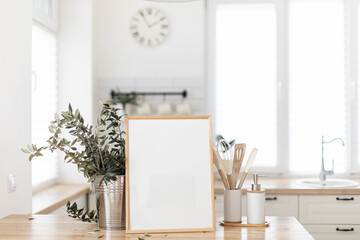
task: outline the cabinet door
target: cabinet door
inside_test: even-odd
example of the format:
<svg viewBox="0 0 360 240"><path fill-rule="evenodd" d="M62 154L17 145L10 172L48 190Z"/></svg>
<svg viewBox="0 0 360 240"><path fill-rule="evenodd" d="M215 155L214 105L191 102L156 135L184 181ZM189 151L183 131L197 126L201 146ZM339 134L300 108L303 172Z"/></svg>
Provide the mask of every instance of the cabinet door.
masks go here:
<svg viewBox="0 0 360 240"><path fill-rule="evenodd" d="M298 218L298 195L266 195L265 208L265 216L293 216ZM215 202L215 209L216 217L223 216L223 210L224 206L223 195L218 194L220 195L216 195ZM242 199L242 216L247 216L247 198L246 194L243 194Z"/></svg>
<svg viewBox="0 0 360 240"><path fill-rule="evenodd" d="M303 195L299 195L300 210L299 219L302 224L360 224L360 196L350 195L313 195L309 196Z"/></svg>
<svg viewBox="0 0 360 240"><path fill-rule="evenodd" d="M360 239L360 226L358 225L303 225L306 230L317 240L333 240L356 239Z"/></svg>
<svg viewBox="0 0 360 240"><path fill-rule="evenodd" d="M298 195L266 195L265 210L265 215L268 216L293 216L297 218L298 218Z"/></svg>

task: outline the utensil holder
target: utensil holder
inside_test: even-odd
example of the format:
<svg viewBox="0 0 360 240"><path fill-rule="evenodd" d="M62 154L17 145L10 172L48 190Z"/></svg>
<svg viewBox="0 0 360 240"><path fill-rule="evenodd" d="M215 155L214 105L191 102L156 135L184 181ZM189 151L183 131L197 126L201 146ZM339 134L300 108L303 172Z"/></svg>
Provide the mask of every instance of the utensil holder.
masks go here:
<svg viewBox="0 0 360 240"><path fill-rule="evenodd" d="M224 221L227 222L235 222L240 223L242 220L242 193L241 189L233 190L224 189Z"/></svg>

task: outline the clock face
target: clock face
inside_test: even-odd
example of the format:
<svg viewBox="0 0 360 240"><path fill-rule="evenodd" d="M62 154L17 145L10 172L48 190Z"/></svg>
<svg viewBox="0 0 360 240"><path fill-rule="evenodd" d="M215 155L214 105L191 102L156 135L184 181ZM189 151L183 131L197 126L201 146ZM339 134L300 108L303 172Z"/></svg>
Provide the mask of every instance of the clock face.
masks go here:
<svg viewBox="0 0 360 240"><path fill-rule="evenodd" d="M139 10L133 16L130 23L130 32L134 40L141 45L147 47L154 47L158 46L164 42L167 38L170 31L170 27L169 20L165 14L160 10L156 8L151 7L147 7Z"/></svg>

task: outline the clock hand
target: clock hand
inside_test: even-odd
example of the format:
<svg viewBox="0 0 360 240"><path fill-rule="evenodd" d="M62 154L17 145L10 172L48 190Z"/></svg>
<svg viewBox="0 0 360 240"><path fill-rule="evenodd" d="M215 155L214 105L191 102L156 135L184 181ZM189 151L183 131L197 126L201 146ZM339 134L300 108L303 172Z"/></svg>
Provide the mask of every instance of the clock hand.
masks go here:
<svg viewBox="0 0 360 240"><path fill-rule="evenodd" d="M150 28L156 25L161 21L159 19L158 21L154 23L149 26Z"/></svg>
<svg viewBox="0 0 360 240"><path fill-rule="evenodd" d="M163 17L159 19L159 20L154 23L149 26L152 27L158 24L166 19L167 18L163 16Z"/></svg>
<svg viewBox="0 0 360 240"><path fill-rule="evenodd" d="M141 15L145 22L148 28L152 27L151 26L143 14L141 12L140 16Z"/></svg>

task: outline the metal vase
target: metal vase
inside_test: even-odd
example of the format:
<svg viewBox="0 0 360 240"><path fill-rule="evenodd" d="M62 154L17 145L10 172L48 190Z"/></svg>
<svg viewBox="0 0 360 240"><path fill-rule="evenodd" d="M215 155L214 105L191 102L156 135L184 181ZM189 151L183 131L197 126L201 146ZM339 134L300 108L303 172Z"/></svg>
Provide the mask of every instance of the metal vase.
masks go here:
<svg viewBox="0 0 360 240"><path fill-rule="evenodd" d="M103 176L97 176L94 182L94 186L96 197L96 202L99 228L108 230L109 229L113 229L124 230L125 228L126 209L125 206L125 175L116 176L117 181L111 181L106 184L103 182L99 187L99 183Z"/></svg>

